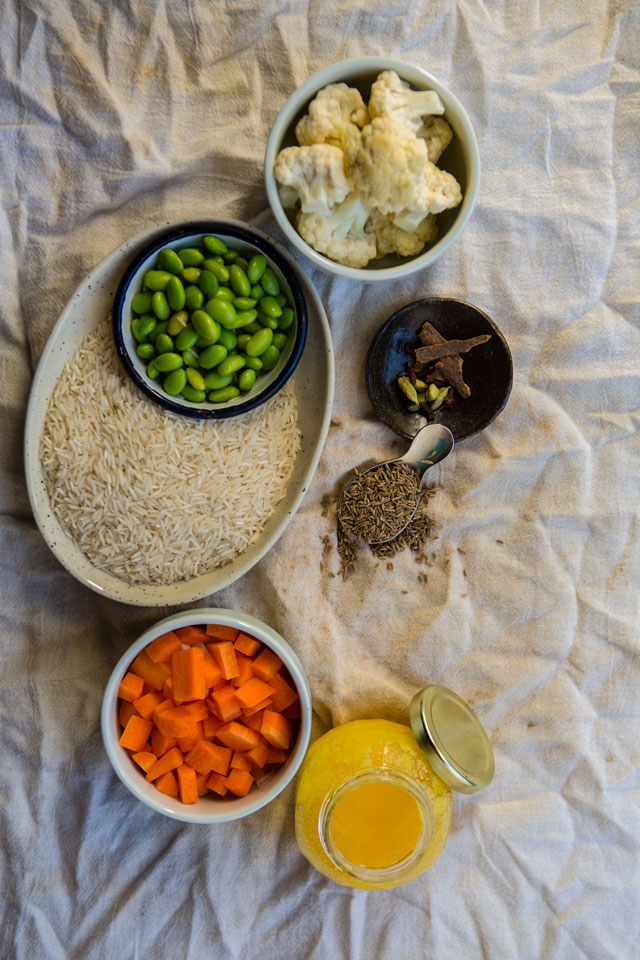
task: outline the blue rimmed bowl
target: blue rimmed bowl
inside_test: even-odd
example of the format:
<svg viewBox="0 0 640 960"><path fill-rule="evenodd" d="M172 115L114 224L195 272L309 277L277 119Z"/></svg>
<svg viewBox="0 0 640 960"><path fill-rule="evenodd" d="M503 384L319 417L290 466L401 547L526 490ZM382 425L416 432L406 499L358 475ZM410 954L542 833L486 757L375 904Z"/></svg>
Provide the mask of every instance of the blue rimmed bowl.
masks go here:
<svg viewBox="0 0 640 960"><path fill-rule="evenodd" d="M112 317L115 345L123 366L138 388L155 403L172 413L198 419L221 419L239 416L263 404L283 387L297 366L305 345L307 329L307 306L300 281L286 260L265 234L251 226L233 220L201 220L175 225L157 237L130 262L123 275L115 294ZM136 353L137 344L131 326L134 315L131 305L132 297L141 290L144 273L155 267L159 251L166 247L174 249L198 245L204 235L216 235L248 261L257 252L265 255L294 311L294 322L289 331L289 338L274 369L260 374L251 390L223 403L195 403L177 395L170 395L164 391L160 382L149 377L146 372L146 363Z"/></svg>

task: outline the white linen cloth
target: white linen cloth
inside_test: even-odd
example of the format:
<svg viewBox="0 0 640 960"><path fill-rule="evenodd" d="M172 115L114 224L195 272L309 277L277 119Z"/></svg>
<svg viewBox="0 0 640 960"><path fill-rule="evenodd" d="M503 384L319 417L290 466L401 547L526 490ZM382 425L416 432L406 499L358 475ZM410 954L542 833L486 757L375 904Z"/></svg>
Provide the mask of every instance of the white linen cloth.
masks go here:
<svg viewBox="0 0 640 960"><path fill-rule="evenodd" d="M179 958L183 960L405 960L410 957L476 960L621 960L640 955L638 770L640 762L638 627L639 402L639 4L625 1L403 3L279 2L4 0L0 48L2 218L0 224L1 575L0 956L52 960ZM475 706L495 746L497 773L492 787L472 798L455 797L451 838L438 865L410 885L386 892L353 892L323 879L298 853L293 834L294 787L249 820L216 828L184 826L147 810L118 782L107 760L98 730L102 692L115 661L142 630L171 611L128 607L99 597L75 581L50 554L31 517L20 449L30 378L55 320L78 283L105 254L147 225L204 215L251 219L265 209L261 162L271 122L288 95L312 73L338 59L369 54L397 56L421 65L449 85L468 110L478 136L484 169L477 208L462 236L434 267L398 283L368 286L338 281L304 263L327 308L338 360L334 423L314 482L283 538L248 575L202 604L240 608L265 620L291 642L306 666L315 705L314 738L335 724L366 716L405 720L412 692L433 681L451 687ZM514 388L506 410L486 431L461 443L435 474L444 487L432 503L440 537L426 586L411 553L396 557L393 571L368 559L346 583L320 570L324 534L333 532L320 504L353 465L394 454L403 444L372 416L363 383L364 358L370 338L389 314L405 302L429 294L461 297L490 313L514 352Z"/></svg>

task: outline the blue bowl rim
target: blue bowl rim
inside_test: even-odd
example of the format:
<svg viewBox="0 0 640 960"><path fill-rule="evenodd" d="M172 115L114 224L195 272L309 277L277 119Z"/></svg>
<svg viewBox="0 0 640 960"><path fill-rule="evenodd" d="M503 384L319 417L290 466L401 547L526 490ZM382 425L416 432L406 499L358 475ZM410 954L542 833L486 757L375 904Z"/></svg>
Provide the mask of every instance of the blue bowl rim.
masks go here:
<svg viewBox="0 0 640 960"><path fill-rule="evenodd" d="M173 228L160 234L131 260L124 273L114 296L112 326L116 350L120 360L126 371L138 388L154 402L170 412L195 419L225 419L245 414L261 405L277 393L293 373L300 359L306 341L307 325L307 312L305 299L295 273L266 235L255 229L232 221L218 220L199 220ZM278 377L262 391L252 398L231 407L205 408L196 405L188 408L173 401L169 396L165 397L153 391L131 362L122 332L124 300L130 285L144 260L172 241L194 236L200 234L224 234L233 236L258 248L273 261L287 279L296 308L296 337L291 355Z"/></svg>

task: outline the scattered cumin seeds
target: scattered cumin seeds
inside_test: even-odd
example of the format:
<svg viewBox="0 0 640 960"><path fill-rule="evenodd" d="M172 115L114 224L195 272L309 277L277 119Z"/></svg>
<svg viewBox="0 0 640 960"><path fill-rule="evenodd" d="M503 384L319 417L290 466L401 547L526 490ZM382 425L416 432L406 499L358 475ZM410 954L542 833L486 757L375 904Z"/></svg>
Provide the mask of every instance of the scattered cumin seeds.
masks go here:
<svg viewBox="0 0 640 960"><path fill-rule="evenodd" d="M344 531L362 542L375 545L397 537L415 512L418 495L418 478L411 467L401 462L392 462L380 465L362 473L358 473L343 494L341 508L340 523Z"/></svg>

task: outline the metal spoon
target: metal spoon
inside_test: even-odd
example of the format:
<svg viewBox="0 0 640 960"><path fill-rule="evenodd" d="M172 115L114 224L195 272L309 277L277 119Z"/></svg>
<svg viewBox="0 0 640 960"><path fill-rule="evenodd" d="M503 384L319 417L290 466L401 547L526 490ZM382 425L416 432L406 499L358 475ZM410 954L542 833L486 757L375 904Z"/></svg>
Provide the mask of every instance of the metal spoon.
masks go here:
<svg viewBox="0 0 640 960"><path fill-rule="evenodd" d="M414 470L418 478L418 491L422 488L425 475L428 469L448 456L454 445L454 439L452 433L446 426L436 423L426 425L418 431L406 453L402 456L375 464L362 471L347 484L343 489L338 502L337 516L340 520L344 495L354 481L369 471L390 463L401 462L405 463ZM360 541L347 530L345 532L354 540L371 544L386 543L400 535L412 520L419 503L419 496L414 508L405 524L389 537L378 541Z"/></svg>

